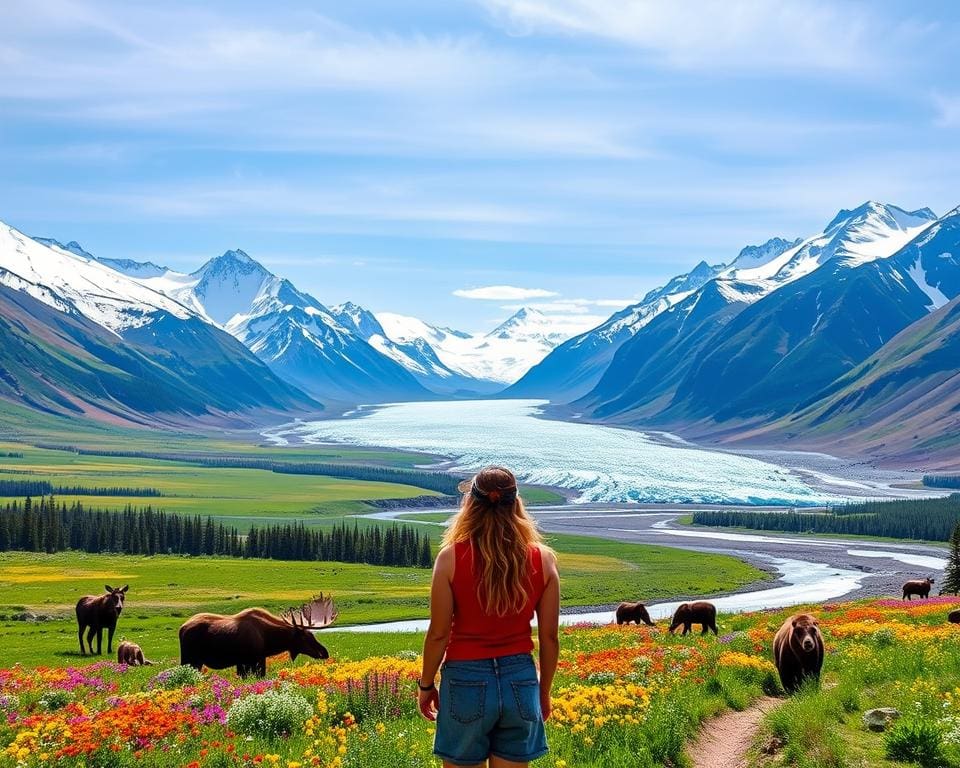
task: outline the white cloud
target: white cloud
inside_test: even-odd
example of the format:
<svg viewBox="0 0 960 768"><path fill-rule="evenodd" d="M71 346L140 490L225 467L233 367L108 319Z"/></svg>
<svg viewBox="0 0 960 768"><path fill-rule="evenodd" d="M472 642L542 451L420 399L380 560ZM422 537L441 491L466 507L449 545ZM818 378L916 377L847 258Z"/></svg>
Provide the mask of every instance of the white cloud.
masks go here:
<svg viewBox="0 0 960 768"><path fill-rule="evenodd" d="M453 291L453 295L461 298L485 300L522 300L532 298L545 298L560 295L556 292L538 288L524 288L506 285L495 285L468 289L458 289Z"/></svg>
<svg viewBox="0 0 960 768"><path fill-rule="evenodd" d="M546 302L529 302L521 304L512 304L502 305L502 309L513 312L525 307L535 309L545 314L559 314L578 315L584 317L598 318L598 322L604 320L607 316L595 315L590 315L594 310L602 308L610 308L618 310L637 302L638 298L622 299L588 299L576 298L574 299L562 299Z"/></svg>
<svg viewBox="0 0 960 768"><path fill-rule="evenodd" d="M669 66L686 69L752 69L760 67L782 70L860 70L878 65L875 20L851 4L837 8L821 0L692 0L682 3L665 3L654 0L479 0L514 34L522 35L540 32L586 35L608 39L648 51ZM884 45L884 54L896 48Z"/></svg>

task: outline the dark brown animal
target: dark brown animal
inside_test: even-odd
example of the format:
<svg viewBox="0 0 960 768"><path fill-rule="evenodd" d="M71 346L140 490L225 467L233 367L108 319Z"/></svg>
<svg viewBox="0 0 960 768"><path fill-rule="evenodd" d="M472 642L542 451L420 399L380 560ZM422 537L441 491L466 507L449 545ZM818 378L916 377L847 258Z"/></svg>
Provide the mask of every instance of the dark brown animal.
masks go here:
<svg viewBox="0 0 960 768"><path fill-rule="evenodd" d="M96 655L102 654L102 633L105 628L108 632L108 653L112 653L112 641L118 620L123 608L128 585L116 589L106 585L106 594L95 596L86 596L81 598L76 605L76 613L81 654L85 655L84 638L84 631L87 630L87 642L91 655L94 653L92 641L95 635L97 643Z"/></svg>
<svg viewBox="0 0 960 768"><path fill-rule="evenodd" d="M118 663L130 666L138 666L151 665L154 663L146 659L139 645L125 640L118 644Z"/></svg>
<svg viewBox="0 0 960 768"><path fill-rule="evenodd" d="M950 611L948 615L948 623L960 624L960 609L955 609L957 610Z"/></svg>
<svg viewBox="0 0 960 768"><path fill-rule="evenodd" d="M638 625L642 623L653 627L655 624L651 619L645 605L640 602L622 602L616 610L616 620L618 625L628 624L632 622Z"/></svg>
<svg viewBox="0 0 960 768"><path fill-rule="evenodd" d="M287 612L280 618L261 608L250 608L231 616L204 613L195 615L182 625L179 631L181 655L181 664L192 666L200 671L204 665L214 670L235 667L238 675L245 676L251 673L263 678L266 673L266 659L271 656L288 652L292 661L301 653L319 660L329 657L327 649L317 641L312 631L329 626L337 618L332 598L321 596L298 609Z"/></svg>
<svg viewBox="0 0 960 768"><path fill-rule="evenodd" d="M700 624L702 628L701 634L706 635L710 629L717 635L718 631L716 621L716 609L713 604L705 601L698 601L690 603L684 603L678 606L674 614L669 630L672 634L680 625L684 627L682 635L689 633L693 624Z"/></svg>
<svg viewBox="0 0 960 768"><path fill-rule="evenodd" d="M815 617L809 614L797 614L786 619L774 637L773 646L774 663L777 668L783 688L789 693L796 693L807 679L815 680L818 684L823 662L824 650L823 640Z"/></svg>
<svg viewBox="0 0 960 768"><path fill-rule="evenodd" d="M928 598L934 581L931 577L918 580L911 580L904 583L903 588L903 600L912 600L912 595L917 595L921 598Z"/></svg>

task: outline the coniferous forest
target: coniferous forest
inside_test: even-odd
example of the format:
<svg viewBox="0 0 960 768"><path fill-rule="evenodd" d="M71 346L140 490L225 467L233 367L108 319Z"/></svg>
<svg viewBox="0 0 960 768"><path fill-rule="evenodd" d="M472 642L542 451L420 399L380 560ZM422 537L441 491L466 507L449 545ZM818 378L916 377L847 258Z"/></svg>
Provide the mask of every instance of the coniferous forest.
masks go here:
<svg viewBox="0 0 960 768"><path fill-rule="evenodd" d="M694 512L693 522L700 525L720 527L739 527L768 531L847 534L936 541L948 541L960 518L960 493L944 498L861 502L834 507L825 512L797 511L784 512L722 511L705 510Z"/></svg>
<svg viewBox="0 0 960 768"><path fill-rule="evenodd" d="M8 503L0 508L0 551L14 550L53 553L70 550L92 553L111 553L135 555L173 554L313 561L335 561L393 566L431 567L432 557L430 538L412 527L395 525L387 527L338 524L328 529L306 527L301 523L254 527L245 535L215 519L174 515L149 507L136 508L129 506L119 512L87 507L80 502L58 503L52 495Z"/></svg>
<svg viewBox="0 0 960 768"><path fill-rule="evenodd" d="M923 476L922 481L925 486L932 487L955 489L960 489L960 474L929 474Z"/></svg>
<svg viewBox="0 0 960 768"><path fill-rule="evenodd" d="M147 487L127 487L117 486L99 487L54 485L48 481L40 480L5 480L0 480L0 497L15 497L59 495L80 496L139 497L158 497L162 495L159 489Z"/></svg>

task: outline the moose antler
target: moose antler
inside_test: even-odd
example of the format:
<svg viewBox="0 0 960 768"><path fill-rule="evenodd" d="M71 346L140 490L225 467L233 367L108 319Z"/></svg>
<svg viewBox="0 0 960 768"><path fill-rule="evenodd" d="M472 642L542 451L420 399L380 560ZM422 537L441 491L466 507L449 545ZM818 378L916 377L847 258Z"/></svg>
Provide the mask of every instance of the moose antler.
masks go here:
<svg viewBox="0 0 960 768"><path fill-rule="evenodd" d="M299 609L291 609L284 614L284 618L289 624L307 629L319 629L329 626L334 622L338 615L331 596L325 596L321 593L318 597L314 597L310 602L303 604Z"/></svg>

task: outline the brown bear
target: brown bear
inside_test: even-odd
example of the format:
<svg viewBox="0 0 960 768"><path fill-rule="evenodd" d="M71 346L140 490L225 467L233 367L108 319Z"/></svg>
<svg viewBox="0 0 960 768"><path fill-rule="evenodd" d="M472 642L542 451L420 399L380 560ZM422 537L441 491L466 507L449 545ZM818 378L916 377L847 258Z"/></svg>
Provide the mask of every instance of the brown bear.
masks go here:
<svg viewBox="0 0 960 768"><path fill-rule="evenodd" d="M956 609L949 612L948 617L948 623L960 624L960 609Z"/></svg>
<svg viewBox="0 0 960 768"><path fill-rule="evenodd" d="M794 693L799 690L805 679L814 679L819 685L819 678L823 663L824 645L816 618L809 614L796 614L786 619L774 637L773 646L774 661L782 684L787 693Z"/></svg>
<svg viewBox="0 0 960 768"><path fill-rule="evenodd" d="M928 598L935 579L929 578L924 579L911 580L904 583L903 588L903 595L902 599L907 600L912 600L912 596L915 594L922 598Z"/></svg>
<svg viewBox="0 0 960 768"><path fill-rule="evenodd" d="M684 627L682 635L689 634L692 624L700 624L702 628L701 634L706 635L710 629L717 635L718 631L716 621L716 607L711 603L703 601L679 604L675 612L669 630L671 634L680 624Z"/></svg>
<svg viewBox="0 0 960 768"><path fill-rule="evenodd" d="M130 666L135 666L152 665L151 661L145 659L144 655L141 649L137 644L124 640L118 645L118 663Z"/></svg>
<svg viewBox="0 0 960 768"><path fill-rule="evenodd" d="M641 602L622 602L616 610L616 620L618 625L628 624L634 621L638 626L641 622L649 626L654 626L655 624L651 619L645 605Z"/></svg>

